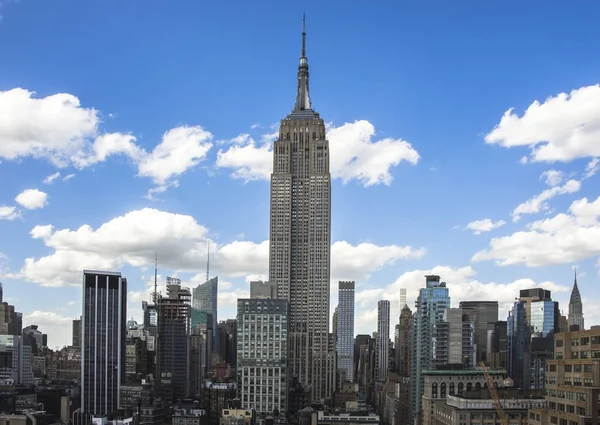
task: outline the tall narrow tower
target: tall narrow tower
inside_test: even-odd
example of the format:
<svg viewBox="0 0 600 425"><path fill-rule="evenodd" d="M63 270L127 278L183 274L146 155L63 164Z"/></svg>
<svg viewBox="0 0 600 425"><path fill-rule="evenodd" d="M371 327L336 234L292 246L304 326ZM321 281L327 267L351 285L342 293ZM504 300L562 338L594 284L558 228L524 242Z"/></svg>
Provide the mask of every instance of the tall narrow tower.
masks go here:
<svg viewBox="0 0 600 425"><path fill-rule="evenodd" d="M270 225L269 279L277 285L278 298L288 299L290 304L289 319L289 369L291 377L297 377L301 383L310 386L313 399L317 400L329 396L331 382L328 349L330 294L330 247L331 187L329 167L329 144L326 138L325 122L312 108L309 93L309 69L306 54L306 33L303 19L302 46L297 75L297 91L295 105L290 114L280 122L279 138L274 142L270 200L271 210Z"/></svg>
<svg viewBox="0 0 600 425"><path fill-rule="evenodd" d="M572 326L577 326L578 330L584 330L584 326L583 309L581 296L578 288L577 281L577 275L575 269L574 283L569 303L569 312L568 317L569 329Z"/></svg>

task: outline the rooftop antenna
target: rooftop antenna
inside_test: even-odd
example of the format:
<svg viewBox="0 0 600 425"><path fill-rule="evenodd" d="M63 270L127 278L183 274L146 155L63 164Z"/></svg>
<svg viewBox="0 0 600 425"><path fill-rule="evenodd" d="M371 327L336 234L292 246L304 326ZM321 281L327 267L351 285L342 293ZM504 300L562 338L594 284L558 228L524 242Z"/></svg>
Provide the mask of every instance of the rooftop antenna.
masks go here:
<svg viewBox="0 0 600 425"><path fill-rule="evenodd" d="M210 278L209 268L210 266L210 241L207 241L207 256L206 275L206 281L208 282Z"/></svg>
<svg viewBox="0 0 600 425"><path fill-rule="evenodd" d="M157 255L157 251L155 251L155 261L154 280L154 287L153 302L156 303L157 301L157 266L158 262Z"/></svg>

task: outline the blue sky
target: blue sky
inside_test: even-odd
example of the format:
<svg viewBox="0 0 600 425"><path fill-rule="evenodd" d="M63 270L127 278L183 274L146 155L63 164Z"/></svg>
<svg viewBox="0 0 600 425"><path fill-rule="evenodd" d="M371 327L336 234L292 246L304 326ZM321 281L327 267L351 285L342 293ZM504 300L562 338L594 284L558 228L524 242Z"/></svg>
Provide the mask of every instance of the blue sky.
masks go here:
<svg viewBox="0 0 600 425"><path fill-rule="evenodd" d="M600 5L592 2L436 2L260 2L4 0L0 1L0 275L6 299L24 313L25 324L35 323L48 332L52 347L70 341L70 320L81 314L79 279L83 268L119 269L129 278L129 316L139 317L141 300L147 299L156 248L161 276L178 275L192 287L205 277L207 240L211 247L211 275L221 276L219 319L234 317L234 299L247 295L247 281L267 273L270 149L279 122L293 107L302 13L307 15L307 44L313 106L329 124L333 174L332 249L332 306L336 306L336 280L357 280L356 332L374 332L377 299L391 299L393 322L397 321L399 288L407 287L410 306L427 272L436 272L449 283L453 304L470 299L499 299L504 309L524 287L542 286L552 290L564 310L577 265L587 325L600 323L597 292L600 249L600 206L596 156L600 158L600 101L597 21Z"/></svg>

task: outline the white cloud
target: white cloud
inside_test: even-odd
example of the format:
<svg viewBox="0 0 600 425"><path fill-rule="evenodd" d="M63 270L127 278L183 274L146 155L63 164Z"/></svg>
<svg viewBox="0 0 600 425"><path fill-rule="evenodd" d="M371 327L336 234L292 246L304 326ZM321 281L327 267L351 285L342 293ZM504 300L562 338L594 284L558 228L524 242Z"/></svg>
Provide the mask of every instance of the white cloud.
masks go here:
<svg viewBox="0 0 600 425"><path fill-rule="evenodd" d="M568 213L560 213L553 217L531 223L526 230L517 232L512 235L494 238L490 242L489 249L478 252L473 256L472 261L495 260L496 264L503 266L509 265L524 264L530 267L537 267L550 265L571 263L600 255L600 197L593 202L589 202L587 198L575 201L571 205Z"/></svg>
<svg viewBox="0 0 600 425"><path fill-rule="evenodd" d="M67 181L71 179L76 175L72 173L67 175L62 178L62 181Z"/></svg>
<svg viewBox="0 0 600 425"><path fill-rule="evenodd" d="M350 123L346 123L338 127L329 127L327 136L330 143L330 168L332 177L341 179L345 183L355 179L365 186L380 184L391 185L392 179L391 168L396 166L404 160L415 166L421 157L410 143L401 139L386 138L374 141L375 129L373 125L367 121L361 120ZM266 135L262 144L257 144L252 138L248 137L245 143L238 143L226 149L219 150L216 163L217 167L233 169L232 177L248 181L253 180L268 180L272 169L272 140L277 137L277 131L272 134Z"/></svg>
<svg viewBox="0 0 600 425"><path fill-rule="evenodd" d="M60 177L61 173L59 171L48 176L43 180L43 184L51 184L55 180Z"/></svg>
<svg viewBox="0 0 600 425"><path fill-rule="evenodd" d="M559 185L564 179L564 173L561 171L551 169L551 170L544 171L540 176L540 180L544 180L547 185L553 187Z"/></svg>
<svg viewBox="0 0 600 425"><path fill-rule="evenodd" d="M566 295L570 289L551 282L536 282L530 278L520 279L507 283L483 282L476 279L476 271L471 267L458 268L447 266L438 266L427 270L414 270L402 274L392 283L382 288L367 287L356 292L356 300L357 316L355 333L370 333L376 328L377 308L377 301L381 299L390 300L391 308L391 333L397 321L400 311L399 298L400 288L407 289L407 303L414 312L414 303L418 295L419 289L425 286L425 275L431 274L438 275L448 284L452 307L458 307L460 301L498 300L500 309L499 320L505 320L508 311L521 289L541 287L552 291L554 299L561 294Z"/></svg>
<svg viewBox="0 0 600 425"><path fill-rule="evenodd" d="M212 146L211 140L213 135L199 126L191 127L184 126L172 129L166 132L163 136L160 144L155 147L152 152L148 154L144 153L140 156L139 165L139 175L152 178L155 184L159 187L171 186L178 183L176 178L189 169L194 167L202 161Z"/></svg>
<svg viewBox="0 0 600 425"><path fill-rule="evenodd" d="M36 225L30 232L33 239L41 240L55 252L40 258L27 258L20 272L14 275L45 286L79 285L81 270L88 268L117 270L127 264L136 267L153 265L157 248L161 268L179 271L198 271L199 266L206 263L208 231L191 216L160 211L155 209L147 208L133 211L109 221L95 229L88 225L84 225L75 230L66 229L55 230L52 225ZM421 258L426 250L392 245L382 247L369 243L364 243L354 246L344 241L337 241L332 246L332 279L359 279L367 276L372 272L401 259ZM227 277L244 277L250 275L266 275L268 266L268 241L257 243L246 241L235 241L220 245L210 240L210 261L212 274Z"/></svg>
<svg viewBox="0 0 600 425"><path fill-rule="evenodd" d="M131 159L138 169L138 175L151 178L158 188L155 192L163 191L168 187L177 186L177 177L203 160L212 146L212 135L201 127L182 126L171 129L164 134L160 142L151 152L147 152L136 144L136 139L133 135L120 133L101 133L99 129L99 112L95 109L82 107L78 98L70 94L62 93L40 98L34 97L35 93L19 88L7 91L0 91L0 157L12 160L24 157L44 158L61 169L71 166L81 169L106 160L111 156L123 155ZM59 177L56 173L46 178L45 183L49 183Z"/></svg>
<svg viewBox="0 0 600 425"><path fill-rule="evenodd" d="M581 187L581 182L577 180L568 180L564 185L552 187L531 198L517 206L512 213L513 222L519 221L522 215L538 213L543 210L548 210L548 201L559 195L569 194L574 193L579 191Z"/></svg>
<svg viewBox="0 0 600 425"><path fill-rule="evenodd" d="M25 313L23 316L23 326L38 325L40 331L48 335L48 347L61 347L70 344L72 332L72 318L64 316L53 311L43 311L37 310L30 313Z"/></svg>
<svg viewBox="0 0 600 425"><path fill-rule="evenodd" d="M464 230L471 230L474 234L478 235L484 232L488 232L492 230L496 229L504 225L506 221L500 220L495 222L488 218L484 218L486 219L476 220L469 223L465 226Z"/></svg>
<svg viewBox="0 0 600 425"><path fill-rule="evenodd" d="M16 196L15 201L20 205L25 208L30 210L42 208L47 205L48 194L37 189L27 189Z"/></svg>
<svg viewBox="0 0 600 425"><path fill-rule="evenodd" d="M514 113L512 108L505 113L500 122L490 133L485 136L485 141L490 144L497 144L504 147L512 147L525 146L531 149L530 157L531 161L546 162L562 161L566 162L579 158L600 156L600 95L600 85L593 85L584 87L546 99L544 102L534 101L521 117Z"/></svg>
<svg viewBox="0 0 600 425"><path fill-rule="evenodd" d="M247 181L258 180L268 180L272 171L272 145L268 143L258 146L251 137L248 142L244 144L237 144L225 150L219 149L217 155L216 166L222 168L230 168L235 170L231 175L233 178L240 179Z"/></svg>
<svg viewBox="0 0 600 425"><path fill-rule="evenodd" d="M98 113L95 109L81 107L79 99L73 95L61 93L41 98L34 98L34 93L21 88L5 91L0 91L0 157L11 160L29 156L47 159L60 168L70 163L75 156L84 149L87 140L95 135L99 121Z"/></svg>
<svg viewBox="0 0 600 425"><path fill-rule="evenodd" d="M583 178L590 178L594 176L600 169L600 159L598 158L593 158L586 166L585 172Z"/></svg>
<svg viewBox="0 0 600 425"><path fill-rule="evenodd" d="M19 217L19 213L14 206L0 206L0 220L13 220L18 217Z"/></svg>

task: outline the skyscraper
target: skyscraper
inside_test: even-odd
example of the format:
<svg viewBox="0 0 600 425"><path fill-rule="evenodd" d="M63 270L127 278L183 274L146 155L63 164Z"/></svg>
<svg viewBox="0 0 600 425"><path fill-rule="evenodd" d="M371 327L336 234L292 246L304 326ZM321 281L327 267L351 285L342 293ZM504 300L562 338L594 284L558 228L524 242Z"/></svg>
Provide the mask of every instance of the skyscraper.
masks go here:
<svg viewBox="0 0 600 425"><path fill-rule="evenodd" d="M189 288L182 287L180 279L167 277L167 296L161 296L157 299L158 311L158 337L157 341L158 369L161 379L170 374L169 378L172 385L172 400L182 399L189 396L189 381L188 377L189 365L189 352L188 348L190 329L190 302L191 296Z"/></svg>
<svg viewBox="0 0 600 425"><path fill-rule="evenodd" d="M83 275L82 305L83 309L82 319L81 352L82 357L81 368L81 413L102 416L110 414L117 411L121 384L125 376L125 350L126 328L127 281L119 272L96 271L84 270Z"/></svg>
<svg viewBox="0 0 600 425"><path fill-rule="evenodd" d="M571 326L577 326L577 330L582 331L584 330L584 321L581 296L578 288L576 270L575 272L574 283L569 303L569 312L568 314L569 330L571 330Z"/></svg>
<svg viewBox="0 0 600 425"><path fill-rule="evenodd" d="M192 326L199 324L206 324L208 329L212 330L212 346L215 350L218 346L217 318L218 308L218 275L199 285L193 289L192 306Z"/></svg>
<svg viewBox="0 0 600 425"><path fill-rule="evenodd" d="M440 282L440 276L434 275L426 275L426 287L420 289L419 295L416 301L416 311L414 316L413 337L413 349L411 359L411 423L421 409L421 401L424 389L424 380L423 371L434 369L436 365L442 363L436 357L435 348L436 344L435 337L437 324L443 322L445 309L450 308L450 299L449 292L445 282Z"/></svg>
<svg viewBox="0 0 600 425"><path fill-rule="evenodd" d="M337 366L338 370L342 370L347 381L354 382L354 319L355 297L355 281L340 281L339 286L337 329Z"/></svg>
<svg viewBox="0 0 600 425"><path fill-rule="evenodd" d="M385 382L387 379L389 368L389 353L390 349L389 345L390 337L390 302L387 300L380 300L378 303L378 322L377 329L376 352L377 357L376 362L375 379L379 381Z"/></svg>
<svg viewBox="0 0 600 425"><path fill-rule="evenodd" d="M312 108L309 92L309 70L305 46L306 34L303 20L302 47L298 69L296 102L290 114L280 122L278 139L274 142L270 200L271 209L270 218L269 280L277 285L278 298L288 299L290 304L289 335L289 358L290 376L298 378L300 382L310 386L313 399L321 399L329 396L332 389L328 383L333 381L329 374L334 373L331 369L331 354L328 347L330 296L330 247L331 187L329 167L329 144L326 138L325 122Z"/></svg>

